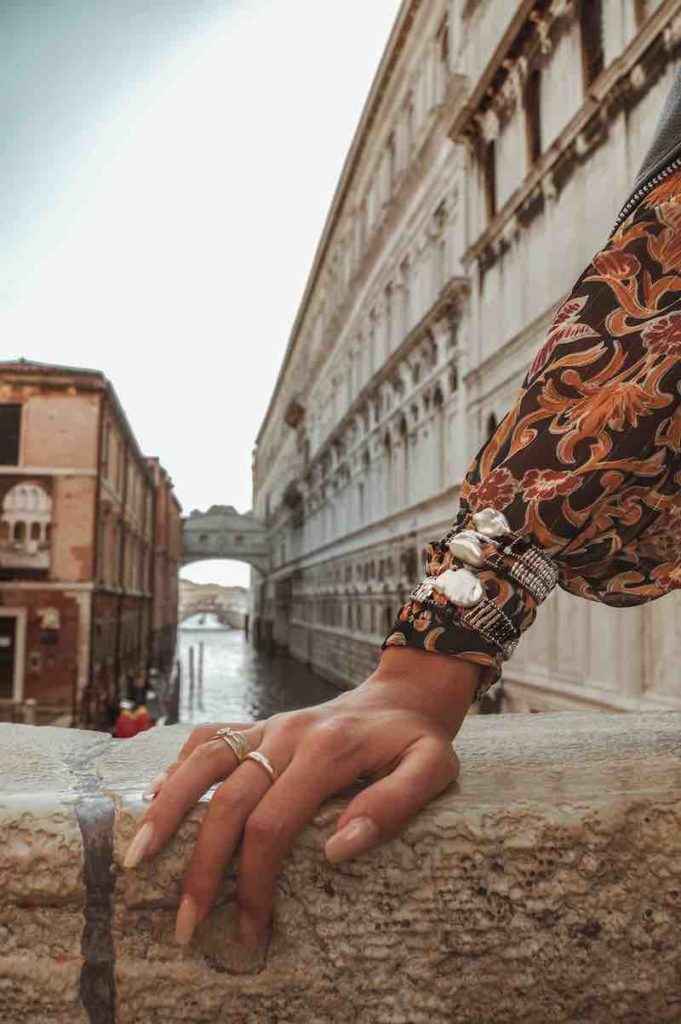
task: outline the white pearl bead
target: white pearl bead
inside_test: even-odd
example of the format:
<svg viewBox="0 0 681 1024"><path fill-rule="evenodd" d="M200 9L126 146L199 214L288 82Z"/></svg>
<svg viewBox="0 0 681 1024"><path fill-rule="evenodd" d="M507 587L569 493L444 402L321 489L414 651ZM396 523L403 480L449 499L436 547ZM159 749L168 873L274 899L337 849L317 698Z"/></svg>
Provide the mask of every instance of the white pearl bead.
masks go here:
<svg viewBox="0 0 681 1024"><path fill-rule="evenodd" d="M475 513L472 518L476 530L486 536L493 538L502 536L511 533L511 529L507 519L503 513L495 509L490 507Z"/></svg>
<svg viewBox="0 0 681 1024"><path fill-rule="evenodd" d="M469 564L477 566L483 565L485 560L479 538L479 535L475 531L469 530L464 530L452 537L448 543L448 547L453 556Z"/></svg>
<svg viewBox="0 0 681 1024"><path fill-rule="evenodd" d="M448 569L434 579L434 587L451 602L464 607L468 607L477 604L484 596L484 589L479 579L467 569L461 568L454 570Z"/></svg>

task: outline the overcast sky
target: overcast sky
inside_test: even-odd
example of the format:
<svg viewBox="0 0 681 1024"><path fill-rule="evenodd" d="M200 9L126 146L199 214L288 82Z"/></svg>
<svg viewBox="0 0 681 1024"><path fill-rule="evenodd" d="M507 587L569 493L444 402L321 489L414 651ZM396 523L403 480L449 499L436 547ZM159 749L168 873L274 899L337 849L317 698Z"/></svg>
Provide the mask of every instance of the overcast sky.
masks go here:
<svg viewBox="0 0 681 1024"><path fill-rule="evenodd" d="M0 359L19 357L102 369L112 381L145 453L158 454L172 475L185 511L224 502L244 511L251 505L251 455L338 177L400 0L97 0L0 0L0 259ZM245 582L244 567L204 565L187 573L197 580Z"/></svg>

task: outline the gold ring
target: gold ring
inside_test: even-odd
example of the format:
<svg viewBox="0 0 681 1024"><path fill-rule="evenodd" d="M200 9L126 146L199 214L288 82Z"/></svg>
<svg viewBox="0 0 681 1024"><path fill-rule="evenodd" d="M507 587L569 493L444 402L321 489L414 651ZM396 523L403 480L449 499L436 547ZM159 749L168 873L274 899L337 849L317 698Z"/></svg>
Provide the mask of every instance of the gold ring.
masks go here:
<svg viewBox="0 0 681 1024"><path fill-rule="evenodd" d="M248 738L243 733L228 727L220 728L214 735L212 739L221 739L229 747L236 757L239 764L244 760L250 750L250 744Z"/></svg>
<svg viewBox="0 0 681 1024"><path fill-rule="evenodd" d="M250 759L261 765L266 771L270 777L271 782L275 782L278 776L278 774L275 768L269 759L264 754L257 750L248 752L243 760Z"/></svg>

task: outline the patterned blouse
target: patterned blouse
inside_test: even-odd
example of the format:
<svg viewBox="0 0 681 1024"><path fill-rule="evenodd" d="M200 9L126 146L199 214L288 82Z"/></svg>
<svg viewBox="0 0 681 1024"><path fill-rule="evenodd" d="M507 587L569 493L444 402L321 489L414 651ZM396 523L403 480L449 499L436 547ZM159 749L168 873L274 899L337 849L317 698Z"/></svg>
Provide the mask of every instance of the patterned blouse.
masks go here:
<svg viewBox="0 0 681 1024"><path fill-rule="evenodd" d="M618 608L655 600L681 585L681 173L675 170L640 202L593 258L558 311L509 412L469 466L462 487L458 512L448 535L427 547L425 580L411 593L383 647L405 645L453 655L485 666L474 698L479 701L501 675L502 665L535 618L538 605L556 584L569 593Z"/></svg>

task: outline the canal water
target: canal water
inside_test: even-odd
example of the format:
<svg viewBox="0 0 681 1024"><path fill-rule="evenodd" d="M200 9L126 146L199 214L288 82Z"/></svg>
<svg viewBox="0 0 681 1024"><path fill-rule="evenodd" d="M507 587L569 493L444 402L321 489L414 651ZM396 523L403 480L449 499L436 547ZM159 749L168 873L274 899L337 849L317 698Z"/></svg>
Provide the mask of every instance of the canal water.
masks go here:
<svg viewBox="0 0 681 1024"><path fill-rule="evenodd" d="M292 658L280 655L268 656L254 650L247 641L242 630L224 628L213 614L195 615L184 622L178 633L178 657L181 663L182 681L180 696L180 721L193 724L210 721L255 721L279 712L317 704L336 696L339 690ZM190 648L194 648L195 683L192 694L189 683ZM198 685L198 672L201 659L200 644L203 650L203 685Z"/></svg>

